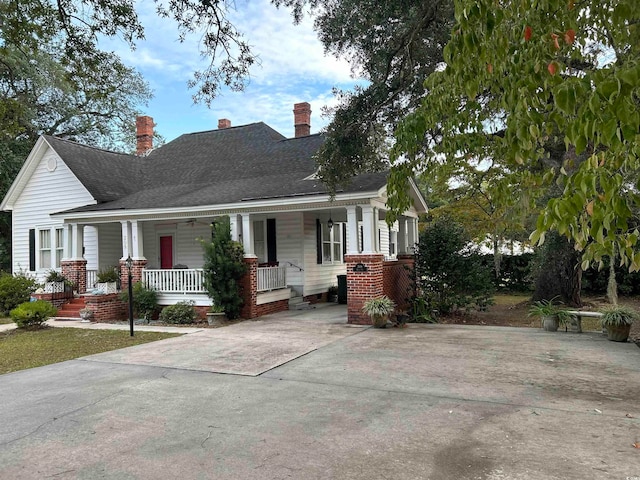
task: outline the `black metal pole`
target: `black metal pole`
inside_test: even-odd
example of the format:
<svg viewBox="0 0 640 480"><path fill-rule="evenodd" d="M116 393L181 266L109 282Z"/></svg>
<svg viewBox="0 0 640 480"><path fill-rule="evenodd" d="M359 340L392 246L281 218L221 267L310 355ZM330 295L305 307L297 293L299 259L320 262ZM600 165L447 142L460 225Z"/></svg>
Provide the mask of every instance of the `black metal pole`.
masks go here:
<svg viewBox="0 0 640 480"><path fill-rule="evenodd" d="M134 337L134 331L133 308L133 297L132 278L132 274L129 268L128 277L128 287L129 309L129 314L130 332L130 336Z"/></svg>

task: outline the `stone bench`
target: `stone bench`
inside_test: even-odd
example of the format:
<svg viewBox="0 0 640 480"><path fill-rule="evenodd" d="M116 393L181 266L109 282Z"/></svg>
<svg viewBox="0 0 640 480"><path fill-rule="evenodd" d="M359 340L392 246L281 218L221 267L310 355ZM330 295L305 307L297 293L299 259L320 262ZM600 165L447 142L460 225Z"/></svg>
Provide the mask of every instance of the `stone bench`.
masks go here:
<svg viewBox="0 0 640 480"><path fill-rule="evenodd" d="M571 316L571 332L582 333L582 317L600 318L603 314L599 312L583 311L573 311L571 310L566 312Z"/></svg>

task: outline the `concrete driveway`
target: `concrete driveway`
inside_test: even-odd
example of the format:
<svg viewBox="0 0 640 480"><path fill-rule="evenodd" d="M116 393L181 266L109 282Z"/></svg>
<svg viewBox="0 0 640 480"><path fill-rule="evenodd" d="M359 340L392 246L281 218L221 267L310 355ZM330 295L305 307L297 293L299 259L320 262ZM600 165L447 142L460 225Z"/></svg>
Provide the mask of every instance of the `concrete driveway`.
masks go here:
<svg viewBox="0 0 640 480"><path fill-rule="evenodd" d="M405 329L378 330L345 325L343 307L333 306L312 311L272 315L256 322L248 322L35 369L0 376L0 479L419 479L640 479L640 419L640 350L633 344L614 344L598 334L548 333L531 329L430 325L412 325Z"/></svg>

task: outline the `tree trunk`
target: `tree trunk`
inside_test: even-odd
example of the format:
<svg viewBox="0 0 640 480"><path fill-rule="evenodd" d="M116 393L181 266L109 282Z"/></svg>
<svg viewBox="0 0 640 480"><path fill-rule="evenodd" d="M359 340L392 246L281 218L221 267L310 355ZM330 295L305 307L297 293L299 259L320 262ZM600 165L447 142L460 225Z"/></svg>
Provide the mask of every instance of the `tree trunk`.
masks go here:
<svg viewBox="0 0 640 480"><path fill-rule="evenodd" d="M493 254L494 264L495 278L499 280L501 277L501 267L502 255L500 250L500 246L498 238L498 235L494 233L493 236Z"/></svg>
<svg viewBox="0 0 640 480"><path fill-rule="evenodd" d="M609 273L607 288L607 296L609 303L616 306L618 302L617 285L615 270L615 262L616 258L615 247L614 243L613 249L613 253L610 258Z"/></svg>
<svg viewBox="0 0 640 480"><path fill-rule="evenodd" d="M534 293L532 297L533 301L550 300L557 297L568 306L577 307L582 307L580 294L581 286L582 270L580 266L580 253L575 251L573 243L555 232L549 232L544 245L537 251L537 276Z"/></svg>

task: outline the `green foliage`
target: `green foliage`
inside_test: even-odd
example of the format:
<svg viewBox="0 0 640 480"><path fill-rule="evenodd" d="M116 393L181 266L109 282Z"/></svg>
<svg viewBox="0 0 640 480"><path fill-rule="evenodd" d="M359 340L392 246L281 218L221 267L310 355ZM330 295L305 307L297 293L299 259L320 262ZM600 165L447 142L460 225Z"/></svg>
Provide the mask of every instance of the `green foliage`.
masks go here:
<svg viewBox="0 0 640 480"><path fill-rule="evenodd" d="M612 306L602 310L603 315L601 318L601 324L603 327L612 326L617 326L630 325L640 317L637 311L629 307L621 306Z"/></svg>
<svg viewBox="0 0 640 480"><path fill-rule="evenodd" d="M159 320L166 323L175 324L190 324L195 323L198 319L198 315L194 307L194 301L183 301L166 307L162 309L159 316Z"/></svg>
<svg viewBox="0 0 640 480"><path fill-rule="evenodd" d="M13 114L9 114L10 119L2 119L2 113L3 107L0 99L0 158L2 161L0 164L0 197L4 197L23 164L26 157L33 144L29 139L22 138L13 140L6 140L10 135L11 128L6 126L7 121L12 122L16 120ZM0 270L11 271L11 213L7 212L0 212ZM9 132L3 130L8 129Z"/></svg>
<svg viewBox="0 0 640 480"><path fill-rule="evenodd" d="M19 328L36 327L40 327L47 319L56 315L57 313L57 309L47 301L38 300L33 302L26 302L19 305L10 312L10 316Z"/></svg>
<svg viewBox="0 0 640 480"><path fill-rule="evenodd" d="M46 282L64 282L68 280L61 273L57 271L52 269L48 273L46 278L45 279Z"/></svg>
<svg viewBox="0 0 640 480"><path fill-rule="evenodd" d="M138 318L142 318L149 321L159 309L158 300L158 295L156 291L145 287L141 282L135 282L132 288L134 313ZM120 296L121 300L128 303L129 299L128 290L122 292Z"/></svg>
<svg viewBox="0 0 640 480"><path fill-rule="evenodd" d="M381 297L370 299L364 302L362 309L363 312L371 317L378 316L384 316L392 314L394 312L396 305L391 299L386 296L381 296Z"/></svg>
<svg viewBox="0 0 640 480"><path fill-rule="evenodd" d="M564 303L577 307L582 305L580 294L581 277L580 260L580 254L572 243L554 231L548 233L546 243L536 249L532 266L532 274L535 278L535 290L533 296L533 300L549 299L559 296Z"/></svg>
<svg viewBox="0 0 640 480"><path fill-rule="evenodd" d="M481 263L492 270L492 275L495 288L499 291L506 292L527 292L532 290L532 275L531 271L534 253L524 253L519 255L501 255L501 265L500 276L496 277L495 272L492 268L494 264L494 256L490 254L481 255Z"/></svg>
<svg viewBox="0 0 640 480"><path fill-rule="evenodd" d="M137 40L144 39L144 30L136 11L137 2L130 0L71 0L60 2L44 2L37 0L22 0L0 2L0 16L3 20L1 45L18 47L36 59L39 48L49 42L69 64L78 63L80 68L100 78L101 61L106 54L98 49L99 38L109 37L121 39L133 49ZM235 90L242 90L248 77L248 69L256 61L248 43L228 18L229 9L235 9L235 4L229 0L216 1L184 0L168 1L158 0L154 2L158 15L171 19L177 26L176 39L182 41L188 36L194 36L200 39L199 52L206 61L203 68L195 72L188 85L197 89L193 99L209 104L223 86ZM131 85L121 85L116 81L108 83L102 91L108 97L115 90L130 91ZM15 109L21 108L20 102L11 102L11 106ZM91 75L86 75L85 79L91 80ZM93 104L89 99L86 106Z"/></svg>
<svg viewBox="0 0 640 480"><path fill-rule="evenodd" d="M230 226L230 220L227 215L216 219L212 225L212 240L209 242L201 241L204 252L204 284L213 303L223 308L225 313L230 320L239 317L243 301L240 290L240 280L247 271L247 267L243 260L244 252L242 245L231 239Z"/></svg>
<svg viewBox="0 0 640 480"><path fill-rule="evenodd" d="M429 224L421 234L415 258L415 277L417 296L423 297L428 307L428 315L435 311L439 314L447 314L457 309L477 308L484 309L490 300L493 289L490 270L482 264L462 226L450 219L442 217Z"/></svg>
<svg viewBox="0 0 640 480"><path fill-rule="evenodd" d="M610 261L608 257L603 258L603 265L602 269L592 268L583 272L582 281L582 288L584 292L590 295L603 295L607 293L607 286L608 282ZM640 295L640 272L629 272L629 268L621 267L616 261L615 270L616 281L620 294L625 295Z"/></svg>
<svg viewBox="0 0 640 480"><path fill-rule="evenodd" d="M102 283L118 282L120 280L120 276L117 267L108 267L100 270L97 274L97 282Z"/></svg>
<svg viewBox="0 0 640 480"><path fill-rule="evenodd" d="M389 202L395 213L405 209L409 200L405 193L407 180L414 171L428 171L445 162L452 171L472 164L497 163L504 175L497 183L513 187L494 197L507 204L515 197L525 207L535 210L535 202L555 181L560 187L560 195L550 199L539 216L531 241L543 244L547 231L555 230L574 241L577 249L582 252L583 269L617 249L621 259L632 270L640 270L640 253L635 250L640 234L631 221L640 207L640 198L635 187L640 169L640 15L635 0L606 0L599 2L574 2L570 0L553 0L542 2L507 2L498 6L491 0L456 0L456 25L444 53L446 67L428 77L426 86L429 93L420 107L405 119L397 131L395 157L407 160L394 167L390 177Z"/></svg>
<svg viewBox="0 0 640 480"><path fill-rule="evenodd" d="M552 316L557 314L559 307L553 303L553 300L542 300L538 301L535 301L531 306L528 312L528 316Z"/></svg>
<svg viewBox="0 0 640 480"><path fill-rule="evenodd" d="M209 312L214 313L224 313L224 307L214 304L209 308Z"/></svg>
<svg viewBox="0 0 640 480"><path fill-rule="evenodd" d="M431 308L430 302L426 298L422 296L415 296L410 299L410 316L411 322L418 323L437 323L437 317L433 315Z"/></svg>
<svg viewBox="0 0 640 480"><path fill-rule="evenodd" d="M18 275L14 276L9 274L0 274L0 308L4 316L8 315L11 310L23 303L29 301L31 295L37 288L37 284L34 280L23 275Z"/></svg>

